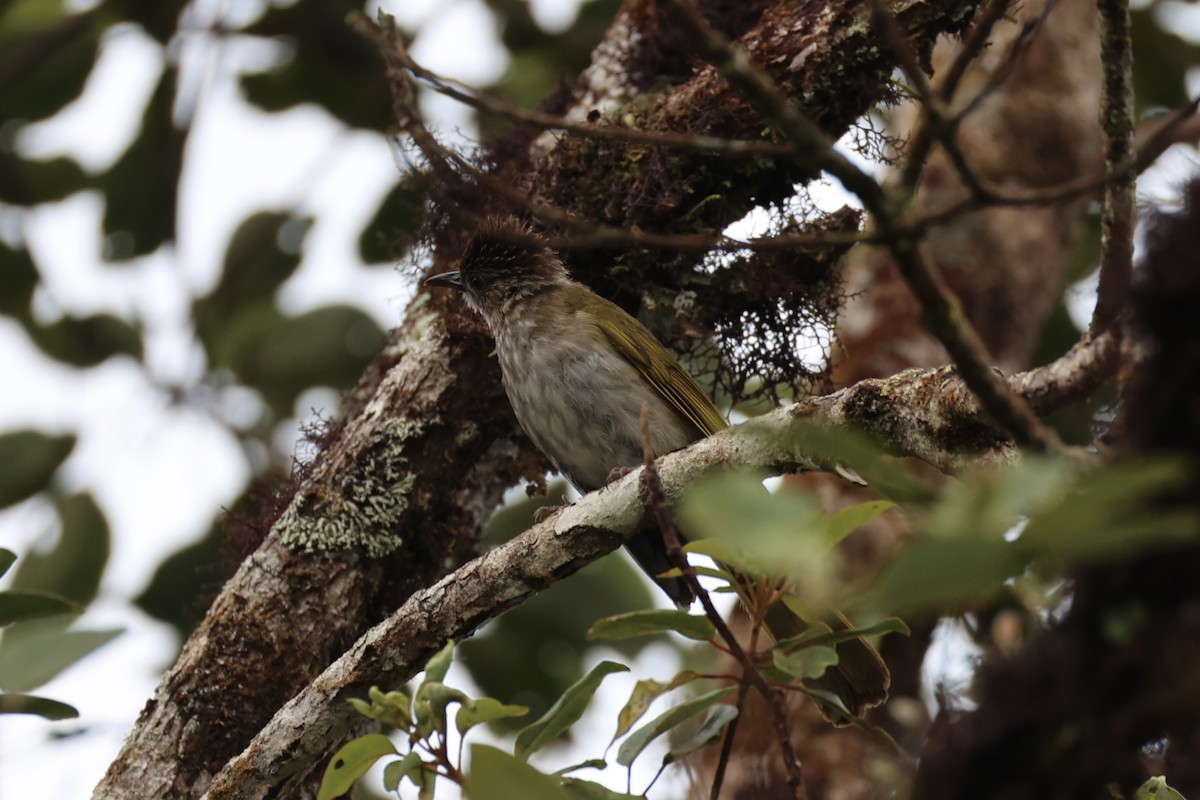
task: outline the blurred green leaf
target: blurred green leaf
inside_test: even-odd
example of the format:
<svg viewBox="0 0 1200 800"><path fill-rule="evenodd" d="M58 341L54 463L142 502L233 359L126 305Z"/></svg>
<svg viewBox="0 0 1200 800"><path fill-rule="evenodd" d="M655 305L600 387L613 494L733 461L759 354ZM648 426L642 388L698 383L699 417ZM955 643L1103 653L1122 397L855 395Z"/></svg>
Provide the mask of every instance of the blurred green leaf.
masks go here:
<svg viewBox="0 0 1200 800"><path fill-rule="evenodd" d="M429 661L424 669L425 674L421 688L430 683L441 683L445 678L453 661L455 643L450 641L436 654Z"/></svg>
<svg viewBox="0 0 1200 800"><path fill-rule="evenodd" d="M110 532L107 520L89 493L82 493L64 497L56 497L55 501L61 524L61 532L53 549L47 552L31 552L22 558L15 574L13 585L14 589L48 591L64 596L83 606L91 602L95 597L110 554Z"/></svg>
<svg viewBox="0 0 1200 800"><path fill-rule="evenodd" d="M827 668L838 664L838 655L833 647L814 645L803 648L791 654L781 649L776 649L772 651L773 662L776 667L794 678L801 679L817 678L824 674Z"/></svg>
<svg viewBox="0 0 1200 800"><path fill-rule="evenodd" d="M631 733L618 749L617 762L624 766L630 766L646 747L658 737L707 709L736 690L735 686L721 688L696 697L665 712L644 726Z"/></svg>
<svg viewBox="0 0 1200 800"><path fill-rule="evenodd" d="M320 308L298 317L284 317L271 304L255 308L245 308L205 341L214 365L230 369L243 383L258 390L279 417L290 416L295 399L302 391L315 386L348 387L355 382L384 341L383 333L369 316L358 309L342 306Z"/></svg>
<svg viewBox="0 0 1200 800"><path fill-rule="evenodd" d="M680 525L694 536L702 537L702 542L693 542L685 549L689 552L703 552L735 569L755 575L789 578L806 592L824 593L836 573L837 554L829 550L825 533L826 517L812 496L786 490L771 495L762 486L759 477L742 473L727 473L698 483L686 491L679 508Z"/></svg>
<svg viewBox="0 0 1200 800"><path fill-rule="evenodd" d="M1018 574L1025 568L1026 558L1015 546L1002 540L933 538L915 541L903 550L893 563L876 581L868 596L868 606L900 614L909 614L938 611L947 612L993 596L1005 580Z"/></svg>
<svg viewBox="0 0 1200 800"><path fill-rule="evenodd" d="M864 628L855 628L833 631L825 624L814 624L802 635L782 640L776 643L776 649L787 651L803 646L824 646L836 644L856 638L867 638L894 633L910 636L911 632L907 624L897 617L890 617Z"/></svg>
<svg viewBox="0 0 1200 800"><path fill-rule="evenodd" d="M399 730L408 731L412 726L411 699L407 694L397 691L384 692L374 685L369 691L370 702L355 698L351 698L347 701L361 714L369 718L374 719Z"/></svg>
<svg viewBox="0 0 1200 800"><path fill-rule="evenodd" d="M6 692L0 694L0 714L33 714L52 721L75 718L79 716L77 709L70 705L51 699L27 694Z"/></svg>
<svg viewBox="0 0 1200 800"><path fill-rule="evenodd" d="M1185 76L1188 70L1200 65L1200 47L1174 30L1169 30L1161 24L1155 4L1131 9L1130 15L1133 26L1133 57L1139 68L1133 78L1137 112L1141 113L1150 108L1172 108L1187 102Z"/></svg>
<svg viewBox="0 0 1200 800"><path fill-rule="evenodd" d="M953 538L999 539L1025 518L1059 502L1065 493L1078 479L1078 472L1068 464L1058 460L1027 457L1011 468L992 469L964 476L962 481L947 485L940 500L932 509L921 528L930 535Z"/></svg>
<svg viewBox="0 0 1200 800"><path fill-rule="evenodd" d="M17 559L16 554L5 548L0 548L0 576L7 574L8 570Z"/></svg>
<svg viewBox="0 0 1200 800"><path fill-rule="evenodd" d="M460 735L464 735L472 728L480 724L504 718L517 718L527 715L529 710L526 706L504 704L494 698L485 697L476 699L471 699L461 705L456 715L455 725Z"/></svg>
<svg viewBox="0 0 1200 800"><path fill-rule="evenodd" d="M20 0L0 8L0 108L5 119L35 121L49 117L80 95L95 61L100 39L107 22L98 13L64 14L61 5L40 0Z"/></svg>
<svg viewBox="0 0 1200 800"><path fill-rule="evenodd" d="M141 131L126 151L111 168L97 178L96 183L105 195L103 230L109 237L110 252L106 252L107 261L122 261L153 252L163 244L173 240L176 232L177 193L182 167L185 134L174 124L172 112L176 87L176 70L169 65L164 71L144 113Z"/></svg>
<svg viewBox="0 0 1200 800"><path fill-rule="evenodd" d="M465 703L470 700L464 692L437 682L425 682L415 699L413 708L419 736L426 737L430 726L444 736L448 727L447 708L451 703Z"/></svg>
<svg viewBox="0 0 1200 800"><path fill-rule="evenodd" d="M598 620L590 629L587 636L589 640L606 640L621 639L667 632L675 632L687 638L699 641L708 641L716 637L716 630L712 623L706 616L689 614L679 610L661 610L655 609L630 612Z"/></svg>
<svg viewBox="0 0 1200 800"><path fill-rule="evenodd" d="M384 769L383 784L386 791L396 792L402 780L407 777L416 785L421 786L420 772L423 768L424 763L419 753L415 750L407 753L400 759L389 763Z"/></svg>
<svg viewBox="0 0 1200 800"><path fill-rule="evenodd" d="M571 800L572 796L557 780L538 771L522 760L493 747L476 744L471 749L470 769L465 789L466 796L472 800L566 800Z"/></svg>
<svg viewBox="0 0 1200 800"><path fill-rule="evenodd" d="M222 554L228 542L225 533L226 519L236 513L236 509L212 526L204 537L177 550L161 561L149 583L133 601L139 608L150 616L173 626L182 639L186 638L203 617L207 605L205 598L215 594L231 570L225 563Z"/></svg>
<svg viewBox="0 0 1200 800"><path fill-rule="evenodd" d="M0 509L22 501L47 488L53 475L73 450L76 440L73 435L49 436L34 430L23 430L0 435Z"/></svg>
<svg viewBox="0 0 1200 800"><path fill-rule="evenodd" d="M938 489L919 477L901 460L886 455L880 447L859 432L848 429L817 425L798 425L788 429L797 451L810 454L819 461L830 464L839 464L855 472L865 480L872 491L909 508L920 506L933 501L939 497Z"/></svg>
<svg viewBox="0 0 1200 800"><path fill-rule="evenodd" d="M211 293L194 304L194 314L198 334L212 350L212 344L229 324L233 315L261 307L273 307L275 292L294 272L299 263L301 249L313 219L272 212L261 212L247 217L232 234L223 261L220 281Z"/></svg>
<svg viewBox="0 0 1200 800"><path fill-rule="evenodd" d="M6 626L16 622L43 617L67 614L78 614L83 610L81 606L61 596L46 593L3 591L0 595L0 626Z"/></svg>
<svg viewBox="0 0 1200 800"><path fill-rule="evenodd" d="M0 639L0 688L15 691L28 691L45 683L67 667L75 663L119 634L119 629L97 630L66 630L71 621L59 616L46 619L19 623L6 629Z"/></svg>
<svg viewBox="0 0 1200 800"><path fill-rule="evenodd" d="M538 720L522 730L517 736L515 752L518 758L524 759L558 737L580 719L604 678L613 673L629 671L627 666L615 662L603 661L597 665L585 676L566 690L556 703Z"/></svg>
<svg viewBox="0 0 1200 800"><path fill-rule="evenodd" d="M28 206L59 201L88 187L90 180L78 163L71 159L60 157L47 160L37 160L22 158L19 154L8 149L0 141L0 202L21 206Z"/></svg>
<svg viewBox="0 0 1200 800"><path fill-rule="evenodd" d="M358 244L361 258L365 263L393 262L400 258L408 244L419 230L423 218L425 194L409 180L404 180L392 188L360 235Z"/></svg>
<svg viewBox="0 0 1200 800"><path fill-rule="evenodd" d="M285 63L266 73L242 75L241 83L248 100L268 111L281 111L306 103L317 103L351 127L383 131L392 123L390 95L382 62L372 44L350 28L346 21L347 6L316 0L300 0L287 6L271 5L264 16L246 30L246 34L276 39L292 48L291 56Z"/></svg>
<svg viewBox="0 0 1200 800"><path fill-rule="evenodd" d="M35 324L27 326L27 331L34 342L45 354L63 363L82 368L98 365L112 356L125 355L140 360L143 354L143 343L140 331L123 320L111 315L102 313L84 317L66 316L51 324L43 326Z"/></svg>
<svg viewBox="0 0 1200 800"><path fill-rule="evenodd" d="M1200 521L1193 510L1180 508L1158 509L1154 505L1155 498L1185 484L1190 468L1182 460L1159 457L1121 460L1084 474L1075 486L1056 503L1033 514L1018 541L1038 554L1075 559L1105 557L1194 537L1200 534Z"/></svg>
<svg viewBox="0 0 1200 800"><path fill-rule="evenodd" d="M699 749L717 741L729 723L739 715L738 707L728 704L719 704L713 707L701 727L694 733L678 743L672 745L664 760L665 764L673 763Z"/></svg>
<svg viewBox="0 0 1200 800"><path fill-rule="evenodd" d="M332 757L323 776L318 793L318 800L332 800L348 792L356 780L368 771L379 758L398 753L390 740L382 734L369 734L351 741L339 749Z"/></svg>
<svg viewBox="0 0 1200 800"><path fill-rule="evenodd" d="M826 537L830 546L836 545L851 533L889 509L895 507L895 503L885 500L876 500L854 505L834 514L826 520Z"/></svg>
<svg viewBox="0 0 1200 800"><path fill-rule="evenodd" d="M572 797L584 800L637 800L645 795L632 795L615 791L597 783L577 778L562 778L562 786L569 792Z"/></svg>

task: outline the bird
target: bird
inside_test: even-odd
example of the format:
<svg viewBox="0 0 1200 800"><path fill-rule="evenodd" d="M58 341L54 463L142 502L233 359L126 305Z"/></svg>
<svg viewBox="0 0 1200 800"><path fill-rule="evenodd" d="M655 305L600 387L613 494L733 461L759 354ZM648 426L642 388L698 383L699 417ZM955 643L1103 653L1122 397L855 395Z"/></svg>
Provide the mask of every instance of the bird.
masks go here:
<svg viewBox="0 0 1200 800"><path fill-rule="evenodd" d="M650 445L656 457L670 453L727 427L725 420L703 389L644 325L626 311L570 277L560 257L541 235L511 216L485 218L467 244L455 270L429 276L424 284L456 289L485 322L494 339L504 388L517 420L534 444L581 494L606 486L611 477L643 463L642 413L648 411ZM890 677L879 655L863 639L852 639L839 646L839 664L811 684L836 695L855 717L886 699ZM636 562L679 607L687 607L695 597L686 579L662 575L674 567L660 532L653 528L638 532L625 546ZM807 626L779 603L767 612L766 623L776 640L801 633ZM826 718L839 725L848 721L841 710L817 702ZM838 625L850 624L838 613Z"/></svg>

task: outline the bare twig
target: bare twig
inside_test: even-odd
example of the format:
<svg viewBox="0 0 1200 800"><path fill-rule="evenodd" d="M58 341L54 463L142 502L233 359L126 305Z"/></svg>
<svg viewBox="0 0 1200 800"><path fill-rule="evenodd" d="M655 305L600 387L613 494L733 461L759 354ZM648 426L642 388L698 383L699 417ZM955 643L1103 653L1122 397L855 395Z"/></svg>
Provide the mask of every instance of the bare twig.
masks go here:
<svg viewBox="0 0 1200 800"><path fill-rule="evenodd" d="M732 655L742 667L744 679L759 692L768 708L784 761L788 785L795 799L802 800L806 795L799 759L792 741L791 726L783 693L764 679L754 662L713 604L708 592L700 583L695 572L683 552L680 540L676 532L655 463L655 456L651 444L648 405L644 404L641 413L641 429L644 465L641 482L647 487L648 501L664 539L669 557L682 574Z"/></svg>
<svg viewBox="0 0 1200 800"><path fill-rule="evenodd" d="M1127 0L1098 0L1101 25L1101 48L1104 72L1101 119L1106 141L1105 161L1107 177L1103 199L1100 279L1096 306L1090 328L1093 335L1114 326L1126 304L1132 268L1135 215L1135 174L1122 166L1134 162L1134 130L1132 102L1132 42L1130 13Z"/></svg>
<svg viewBox="0 0 1200 800"><path fill-rule="evenodd" d="M556 115L521 108L497 98L483 94L425 68L413 60L405 50L402 61L414 76L426 82L436 91L476 110L546 130L562 130L590 138L706 152L732 157L789 157L795 154L794 146L788 143L728 139L697 134L687 134L670 131L647 131L612 125L577 123Z"/></svg>

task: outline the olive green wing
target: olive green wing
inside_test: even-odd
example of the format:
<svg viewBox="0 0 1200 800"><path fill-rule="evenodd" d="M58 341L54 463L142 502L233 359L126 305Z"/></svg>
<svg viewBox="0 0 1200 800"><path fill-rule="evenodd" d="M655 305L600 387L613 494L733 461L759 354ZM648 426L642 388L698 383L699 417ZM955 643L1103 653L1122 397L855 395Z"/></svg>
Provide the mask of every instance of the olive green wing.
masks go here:
<svg viewBox="0 0 1200 800"><path fill-rule="evenodd" d="M676 359L641 323L611 302L600 298L600 304L589 303L586 311L579 311L588 317L598 330L678 412L689 420L706 436L726 428L727 424L708 396L691 376L681 367Z"/></svg>

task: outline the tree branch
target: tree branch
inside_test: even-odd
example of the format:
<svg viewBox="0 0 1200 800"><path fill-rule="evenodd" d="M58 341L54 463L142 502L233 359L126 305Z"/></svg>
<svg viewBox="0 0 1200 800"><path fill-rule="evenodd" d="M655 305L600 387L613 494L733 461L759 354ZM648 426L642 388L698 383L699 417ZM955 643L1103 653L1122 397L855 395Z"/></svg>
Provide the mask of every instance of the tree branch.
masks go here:
<svg viewBox="0 0 1200 800"><path fill-rule="evenodd" d="M445 643L471 635L480 625L614 549L642 529L647 510L639 470L583 499L409 598L399 610L370 631L276 714L244 751L219 772L206 796L210 799L279 797L334 747L357 717L344 699L363 695L372 684L389 690L410 679ZM849 426L879 437L890 452L917 457L947 471L974 463L1002 463L1016 456L1011 442L985 420L974 397L949 366L931 370L911 370L888 379L865 381L831 395L781 408L703 440L657 461L665 496L674 500L699 479L734 466L773 473L829 470L833 466L806 449L796 430L811 426ZM1065 399L1029 374L1011 379L1013 387L1036 386L1044 411L1055 410L1055 399Z"/></svg>

